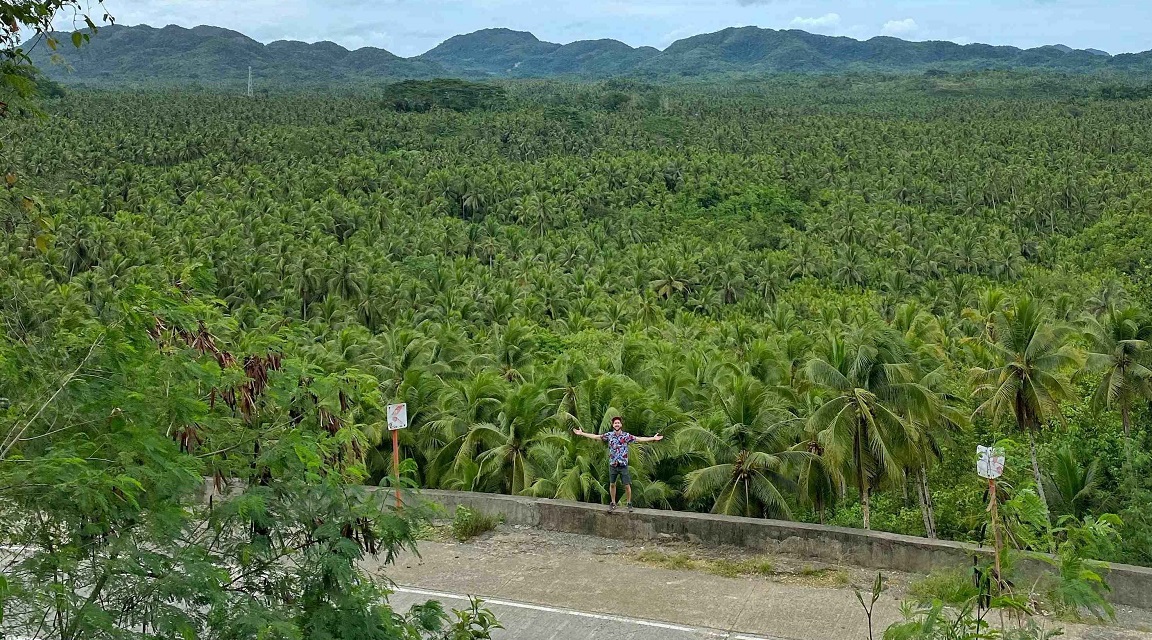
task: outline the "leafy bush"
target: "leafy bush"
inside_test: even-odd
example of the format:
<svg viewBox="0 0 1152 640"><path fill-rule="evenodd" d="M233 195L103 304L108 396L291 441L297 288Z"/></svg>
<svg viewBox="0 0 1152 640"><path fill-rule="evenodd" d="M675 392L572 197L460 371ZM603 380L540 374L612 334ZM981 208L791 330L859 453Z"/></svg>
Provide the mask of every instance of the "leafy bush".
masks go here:
<svg viewBox="0 0 1152 640"><path fill-rule="evenodd" d="M991 611L987 609L977 609L971 601L958 610L948 609L941 600L925 605L916 607L904 602L902 613L905 619L888 627L883 634L884 640L973 640L997 638L1003 640L1047 640L1063 634L1058 630L1046 630L1029 618L1021 624L1001 630L993 627L986 618Z"/></svg>
<svg viewBox="0 0 1152 640"><path fill-rule="evenodd" d="M453 610L451 617L445 612L440 602L432 601L412 606L406 618L409 623L424 632L423 637L429 640L491 640L493 630L504 628L490 610L482 607L483 601L478 598L472 597L468 608L460 610Z"/></svg>
<svg viewBox="0 0 1152 640"><path fill-rule="evenodd" d="M947 570L933 573L913 582L909 587L909 594L922 602L929 603L938 600L950 605L962 605L980 594L970 573L957 570Z"/></svg>
<svg viewBox="0 0 1152 640"><path fill-rule="evenodd" d="M1114 609L1104 596L1111 589L1096 570L1099 566L1089 558L1105 557L1111 553L1118 538L1117 530L1122 524L1120 518L1113 514L1104 514L1099 517L1087 516L1082 521L1070 516L1062 517L1053 533L1062 540L1059 544L1054 558L1044 557L1045 561L1052 563L1058 570L1058 581L1046 591L1047 601L1059 615L1079 620L1084 609L1099 620L1114 618Z"/></svg>
<svg viewBox="0 0 1152 640"><path fill-rule="evenodd" d="M503 516L494 516L475 511L463 506L457 506L452 523L452 533L456 540L463 542L494 529L503 521Z"/></svg>

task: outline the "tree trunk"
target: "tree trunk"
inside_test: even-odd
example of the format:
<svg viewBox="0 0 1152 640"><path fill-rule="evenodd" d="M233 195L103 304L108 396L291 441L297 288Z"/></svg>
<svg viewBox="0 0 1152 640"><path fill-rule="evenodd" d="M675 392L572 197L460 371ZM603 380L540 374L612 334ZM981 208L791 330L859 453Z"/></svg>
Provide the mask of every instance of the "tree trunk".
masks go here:
<svg viewBox="0 0 1152 640"><path fill-rule="evenodd" d="M1050 512L1039 467L1035 441L1035 420L1024 401L1022 393L1018 391L1015 398L1015 415L1019 428L1027 432L1029 438L1031 461L1038 495L1044 507L1046 514Z"/></svg>
<svg viewBox="0 0 1152 640"><path fill-rule="evenodd" d="M749 482L746 477L743 482L744 486L745 500L745 513L746 517L752 517L750 501L749 496Z"/></svg>
<svg viewBox="0 0 1152 640"><path fill-rule="evenodd" d="M919 500L927 537L933 539L937 538L936 525L934 515L934 507L931 496L927 479L927 473L925 468L921 466L916 475L916 479L917 493Z"/></svg>
<svg viewBox="0 0 1152 640"><path fill-rule="evenodd" d="M857 487L859 492L862 506L863 516L863 523L866 530L870 529L870 497L865 482L862 455L863 455L862 436L862 426L858 425L855 435L854 442L854 459L856 470Z"/></svg>
<svg viewBox="0 0 1152 640"><path fill-rule="evenodd" d="M1044 506L1046 513L1048 512L1048 504L1038 463L1037 450L1034 435L1034 431L1031 427L1027 429L1030 444L1031 462L1037 487L1037 492Z"/></svg>
<svg viewBox="0 0 1152 640"><path fill-rule="evenodd" d="M1125 443L1125 448L1126 462L1128 469L1127 473L1130 475L1132 470L1131 438L1130 433L1131 427L1130 410L1126 402L1121 404L1121 414L1124 431Z"/></svg>

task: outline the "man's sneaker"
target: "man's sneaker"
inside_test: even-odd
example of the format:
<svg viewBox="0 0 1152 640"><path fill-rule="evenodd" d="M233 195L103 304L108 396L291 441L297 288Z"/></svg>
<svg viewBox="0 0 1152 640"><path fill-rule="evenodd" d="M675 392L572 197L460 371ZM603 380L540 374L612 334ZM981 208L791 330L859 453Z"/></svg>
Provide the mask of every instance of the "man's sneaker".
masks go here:
<svg viewBox="0 0 1152 640"><path fill-rule="evenodd" d="M611 502L609 506L608 512L611 513L615 511L617 507L617 505L615 502Z"/></svg>
<svg viewBox="0 0 1152 640"><path fill-rule="evenodd" d="M628 502L626 506L627 512L632 513L633 511L633 506L631 502Z"/></svg>

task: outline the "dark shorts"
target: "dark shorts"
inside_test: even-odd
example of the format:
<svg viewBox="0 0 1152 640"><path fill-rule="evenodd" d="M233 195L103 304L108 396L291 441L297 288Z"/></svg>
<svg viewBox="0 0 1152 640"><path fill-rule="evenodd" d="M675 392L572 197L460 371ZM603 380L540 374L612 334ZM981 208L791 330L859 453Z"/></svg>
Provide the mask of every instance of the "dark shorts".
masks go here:
<svg viewBox="0 0 1152 640"><path fill-rule="evenodd" d="M609 472L609 480L610 484L616 484L618 477L624 485L631 485L631 480L628 465L622 465L618 466L614 465L610 465Z"/></svg>

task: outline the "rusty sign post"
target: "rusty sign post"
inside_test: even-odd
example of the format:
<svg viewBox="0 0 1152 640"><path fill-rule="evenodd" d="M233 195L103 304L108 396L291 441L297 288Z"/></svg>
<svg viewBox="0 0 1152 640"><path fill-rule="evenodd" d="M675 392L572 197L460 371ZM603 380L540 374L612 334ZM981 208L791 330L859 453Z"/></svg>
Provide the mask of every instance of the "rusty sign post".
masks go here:
<svg viewBox="0 0 1152 640"><path fill-rule="evenodd" d="M398 435L400 430L408 427L407 409L405 402L387 406L388 422L388 428L391 433L392 438L393 458L393 473L397 483L395 490L396 508L399 509L402 505L402 501L399 482L400 474L399 448Z"/></svg>
<svg viewBox="0 0 1152 640"><path fill-rule="evenodd" d="M1001 556L1002 542L1000 529L998 521L998 504L996 479L1002 475L1005 463L1005 456L1003 448L978 446L977 453L979 457L977 463L977 472L979 476L988 480L989 486L989 509L993 529L995 545L995 566L997 585L1001 584Z"/></svg>

